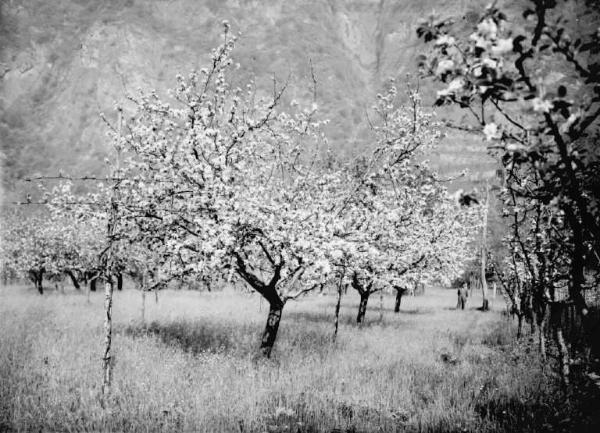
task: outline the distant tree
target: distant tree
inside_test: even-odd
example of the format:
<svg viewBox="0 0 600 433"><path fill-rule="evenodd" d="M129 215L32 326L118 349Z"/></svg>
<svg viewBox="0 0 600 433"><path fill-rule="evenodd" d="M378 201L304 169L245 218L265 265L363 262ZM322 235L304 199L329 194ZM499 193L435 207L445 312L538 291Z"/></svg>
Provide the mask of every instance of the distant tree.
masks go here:
<svg viewBox="0 0 600 433"><path fill-rule="evenodd" d="M76 248L77 237L72 221L54 216L44 208L27 213L17 209L3 215L2 234L2 245L3 267L10 270L14 274L29 278L41 295L44 291L43 284L44 276L59 278L64 273L69 273L72 269L74 262L73 253Z"/></svg>
<svg viewBox="0 0 600 433"><path fill-rule="evenodd" d="M396 106L396 88L392 83L386 95L379 95L375 111L378 119L372 126L377 141L371 159L358 159L358 164L351 167L339 195L344 198L335 211L336 221L329 253L332 262L342 269L346 283L356 290L361 297L356 322L363 323L369 298L374 293L395 288L399 291L406 286L407 277L418 275L427 280L447 281L452 278L468 255L467 243L470 237L465 225L469 211L461 210L442 187L434 171L417 158L434 145L438 137L437 127L431 120L431 114L422 112L419 93L409 88L407 106Z"/></svg>

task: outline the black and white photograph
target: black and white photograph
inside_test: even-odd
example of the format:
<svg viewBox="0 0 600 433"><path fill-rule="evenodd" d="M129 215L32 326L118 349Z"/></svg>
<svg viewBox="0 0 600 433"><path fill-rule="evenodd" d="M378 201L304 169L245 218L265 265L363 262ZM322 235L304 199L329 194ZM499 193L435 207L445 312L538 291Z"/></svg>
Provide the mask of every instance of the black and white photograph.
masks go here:
<svg viewBox="0 0 600 433"><path fill-rule="evenodd" d="M403 433L595 433L600 431L600 0L0 0L0 432Z"/></svg>

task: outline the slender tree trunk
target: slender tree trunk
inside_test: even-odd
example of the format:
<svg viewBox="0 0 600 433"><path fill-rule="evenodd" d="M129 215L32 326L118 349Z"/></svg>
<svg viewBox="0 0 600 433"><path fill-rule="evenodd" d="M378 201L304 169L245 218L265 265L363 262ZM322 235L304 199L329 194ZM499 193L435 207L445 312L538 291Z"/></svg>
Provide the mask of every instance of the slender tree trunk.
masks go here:
<svg viewBox="0 0 600 433"><path fill-rule="evenodd" d="M533 293L529 295L528 303L528 307L530 319L530 330L532 335L535 335L536 331L537 323L538 318L534 306L534 287L531 288L531 289Z"/></svg>
<svg viewBox="0 0 600 433"><path fill-rule="evenodd" d="M106 395L110 392L110 389L112 377L112 352L111 348L112 338L112 304L113 286L108 278L106 278L104 286L105 290L105 295L104 308L105 312L104 327L104 342L103 365L103 374L102 393Z"/></svg>
<svg viewBox="0 0 600 433"><path fill-rule="evenodd" d="M72 271L70 270L66 270L65 272L70 278L72 282L74 287L78 290L80 289L80 285L76 277Z"/></svg>
<svg viewBox="0 0 600 433"><path fill-rule="evenodd" d="M543 317L541 321L538 325L538 346L542 362L546 363L546 348L545 325L545 321Z"/></svg>
<svg viewBox="0 0 600 433"><path fill-rule="evenodd" d="M40 295L43 295L44 292L43 287L43 276L44 272L45 271L41 270L37 273L36 282L37 289Z"/></svg>
<svg viewBox="0 0 600 433"><path fill-rule="evenodd" d="M145 324L145 315L146 295L146 291L144 287L142 287L141 290L141 296L142 300L141 307L141 320L142 324Z"/></svg>
<svg viewBox="0 0 600 433"><path fill-rule="evenodd" d="M401 301L403 294L403 288L396 288L396 295L394 311L395 313L399 313L400 311Z"/></svg>
<svg viewBox="0 0 600 433"><path fill-rule="evenodd" d="M121 291L123 288L123 276L121 272L117 273L117 290Z"/></svg>
<svg viewBox="0 0 600 433"><path fill-rule="evenodd" d="M481 283L483 303L482 304L482 310L488 312L489 308L488 289L486 276L487 254L487 232L488 220L489 198L489 188L486 184L486 199L484 213L484 217L482 235L481 258Z"/></svg>
<svg viewBox="0 0 600 433"><path fill-rule="evenodd" d="M558 302L551 303L551 313L550 311L553 336L558 352L559 365L561 380L565 390L568 394L568 390L570 379L570 365L568 348L565 341L562 326L562 321L563 305Z"/></svg>
<svg viewBox="0 0 600 433"><path fill-rule="evenodd" d="M358 312L357 317L357 323L359 324L363 323L365 316L370 292L366 291L364 293L360 294L360 300Z"/></svg>
<svg viewBox="0 0 600 433"><path fill-rule="evenodd" d="M517 335L517 339L520 339L522 335L523 317L524 316L520 313L517 314L518 324Z"/></svg>
<svg viewBox="0 0 600 433"><path fill-rule="evenodd" d="M102 270L105 284L105 297L104 308L105 312L104 329L104 338L103 369L102 394L105 395L109 394L111 387L113 360L111 342L112 344L112 314L113 292L114 288L112 276L114 270L113 255L114 237L119 219L118 208L118 184L115 183L112 190L107 225L107 233L108 247L105 251L105 256ZM121 135L122 121L122 112L120 108L118 111L118 128L119 140ZM115 165L115 173L119 172L120 153L118 148L117 151Z"/></svg>
<svg viewBox="0 0 600 433"><path fill-rule="evenodd" d="M159 303L158 288L156 287L154 291L155 297L155 304L158 304Z"/></svg>
<svg viewBox="0 0 600 433"><path fill-rule="evenodd" d="M92 276L92 279L91 277L89 285L90 291L91 291L95 292L96 290L97 276Z"/></svg>
<svg viewBox="0 0 600 433"><path fill-rule="evenodd" d="M141 320L142 324L145 324L145 318L146 296L146 275L144 272L142 275L140 288L141 290L141 297L142 301L141 306Z"/></svg>
<svg viewBox="0 0 600 433"><path fill-rule="evenodd" d="M337 301L335 309L335 326L333 340L335 341L337 337L339 324L339 315L341 307L341 301L343 290L343 281L342 276L338 285L337 292Z"/></svg>
<svg viewBox="0 0 600 433"><path fill-rule="evenodd" d="M267 322L262 336L260 350L263 355L268 358L270 357L276 338L282 314L284 303L280 301L271 302L270 304L269 312Z"/></svg>
<svg viewBox="0 0 600 433"><path fill-rule="evenodd" d="M557 346L559 353L559 360L561 379L564 387L567 389L569 385L569 378L570 374L569 359L568 349L563 336L562 330L559 325L554 328L554 336Z"/></svg>

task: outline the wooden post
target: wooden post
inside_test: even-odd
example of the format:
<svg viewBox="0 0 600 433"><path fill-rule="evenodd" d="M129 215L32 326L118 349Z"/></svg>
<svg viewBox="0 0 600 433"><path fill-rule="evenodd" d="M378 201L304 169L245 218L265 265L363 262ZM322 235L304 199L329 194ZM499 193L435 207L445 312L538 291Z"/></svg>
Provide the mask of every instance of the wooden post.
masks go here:
<svg viewBox="0 0 600 433"><path fill-rule="evenodd" d="M113 267L113 244L118 222L118 181L114 182L110 199L110 207L108 211L107 232L107 239L108 245L104 255L102 263L105 283L104 284L105 291L104 308L105 313L104 324L104 347L102 360L103 366L102 395L107 395L110 391L112 376L113 357L112 352L112 319L113 285L112 279ZM121 137L122 123L122 109L118 108L118 139L120 142ZM116 165L114 172L115 177L119 176L120 161L119 148L117 148Z"/></svg>
<svg viewBox="0 0 600 433"><path fill-rule="evenodd" d="M482 308L483 312L489 310L488 289L486 275L487 247L487 231L488 219L489 197L489 187L486 183L486 197L484 213L482 236L481 255L481 284L483 301Z"/></svg>
<svg viewBox="0 0 600 433"><path fill-rule="evenodd" d="M338 284L337 293L337 301L335 311L335 326L333 338L333 341L335 341L337 337L339 324L339 314L341 306L341 301L343 290L343 281L344 273L342 273Z"/></svg>
<svg viewBox="0 0 600 433"><path fill-rule="evenodd" d="M141 319L142 325L145 325L145 315L146 295L146 273L144 272L143 271L142 276L141 293L142 297L141 314Z"/></svg>

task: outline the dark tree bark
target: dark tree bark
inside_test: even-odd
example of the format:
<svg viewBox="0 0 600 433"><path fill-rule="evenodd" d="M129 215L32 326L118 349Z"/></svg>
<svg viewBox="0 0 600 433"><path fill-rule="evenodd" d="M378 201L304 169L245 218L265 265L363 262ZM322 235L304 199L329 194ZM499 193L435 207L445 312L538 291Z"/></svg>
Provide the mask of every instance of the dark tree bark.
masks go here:
<svg viewBox="0 0 600 433"><path fill-rule="evenodd" d="M339 314L341 306L341 301L342 295L344 288L342 283L342 279L340 279L340 282L338 286L337 295L337 301L335 311L335 326L333 340L335 341L337 337L338 330L339 324ZM345 289L347 290L347 285Z"/></svg>
<svg viewBox="0 0 600 433"><path fill-rule="evenodd" d="M372 292L372 281L364 287L360 281L356 272L353 273L352 280L352 286L359 294L361 299L360 300L358 312L357 317L357 323L360 324L364 321L364 317L365 317L368 299Z"/></svg>
<svg viewBox="0 0 600 433"><path fill-rule="evenodd" d="M90 285L90 291L91 291L95 292L96 290L97 276L92 276L89 283Z"/></svg>
<svg viewBox="0 0 600 433"><path fill-rule="evenodd" d="M400 312L401 300L405 290L404 288L396 287L396 295L394 311L395 313L399 313Z"/></svg>
<svg viewBox="0 0 600 433"><path fill-rule="evenodd" d="M29 270L30 278L34 284L34 286L41 296L42 294L43 296L43 279L44 269L41 269L37 270Z"/></svg>
<svg viewBox="0 0 600 433"><path fill-rule="evenodd" d="M43 275L44 271L42 270L41 270L38 275L37 287L38 291L42 296L43 294Z"/></svg>
<svg viewBox="0 0 600 433"><path fill-rule="evenodd" d="M244 260L240 255L236 255L236 271L240 277L246 281L249 285L266 299L269 304L269 312L267 321L261 341L260 350L263 356L269 358L275 343L285 301L281 299L277 291L276 287L281 277L281 271L284 264L283 261L276 263L272 261L274 272L269 282L265 283L257 276L248 269Z"/></svg>
<svg viewBox="0 0 600 433"><path fill-rule="evenodd" d="M68 268L65 272L70 278L72 282L75 289L80 290L81 287L77 278L73 272L69 269Z"/></svg>
<svg viewBox="0 0 600 433"><path fill-rule="evenodd" d="M269 358L276 339L284 305L284 302L272 303L270 305L267 322L262 336L260 350L265 357Z"/></svg>
<svg viewBox="0 0 600 433"><path fill-rule="evenodd" d="M517 335L517 339L520 339L522 335L523 316L522 314L517 314L518 324Z"/></svg>
<svg viewBox="0 0 600 433"><path fill-rule="evenodd" d="M359 324L363 323L366 312L368 300L370 295L370 291L366 291L359 296L361 296L357 317L357 323Z"/></svg>
<svg viewBox="0 0 600 433"><path fill-rule="evenodd" d="M119 272L119 273L116 274L117 280L117 290L121 291L123 288L123 274Z"/></svg>

